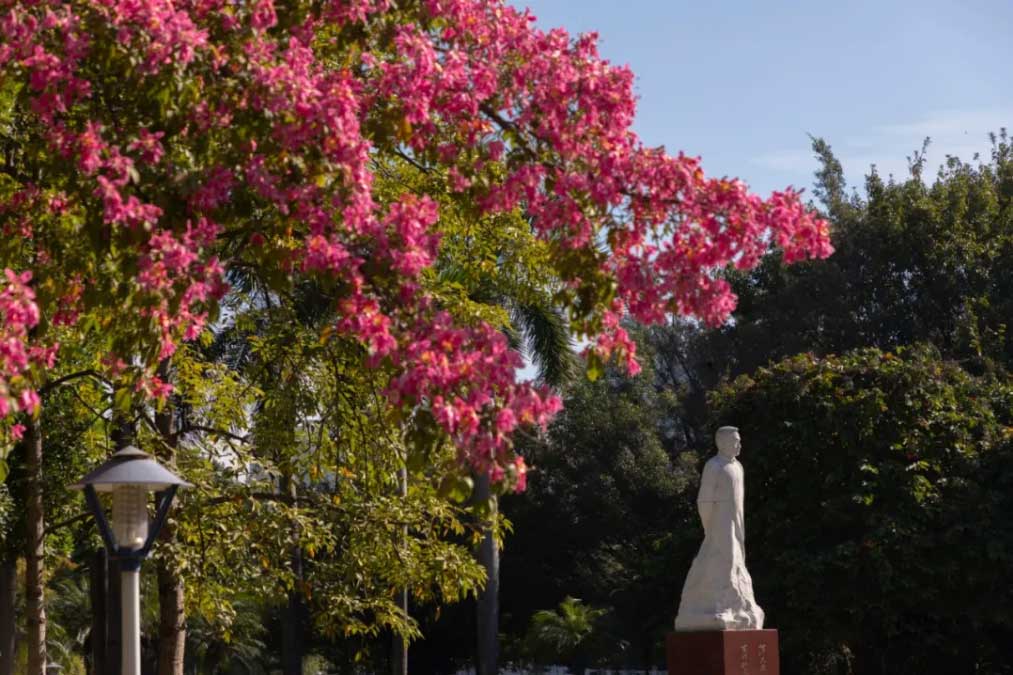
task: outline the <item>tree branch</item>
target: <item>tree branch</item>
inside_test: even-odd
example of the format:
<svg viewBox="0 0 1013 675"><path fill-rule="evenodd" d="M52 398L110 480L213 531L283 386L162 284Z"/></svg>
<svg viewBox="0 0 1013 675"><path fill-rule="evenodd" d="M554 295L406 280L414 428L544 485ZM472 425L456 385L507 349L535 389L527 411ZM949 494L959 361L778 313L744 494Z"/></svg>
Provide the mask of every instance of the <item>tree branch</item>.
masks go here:
<svg viewBox="0 0 1013 675"><path fill-rule="evenodd" d="M399 149L394 148L394 153L423 173L429 174L431 170L420 163L416 160Z"/></svg>
<svg viewBox="0 0 1013 675"><path fill-rule="evenodd" d="M47 383L39 389L40 396L45 396L60 386L68 382L85 377L93 377L104 383L109 383L98 372L91 369L84 370L69 374Z"/></svg>
<svg viewBox="0 0 1013 675"><path fill-rule="evenodd" d="M53 532L62 528L83 520L94 517L92 513L86 512L77 515L71 518L49 526L44 529L43 534L44 537L49 535Z"/></svg>
<svg viewBox="0 0 1013 675"><path fill-rule="evenodd" d="M196 431L210 434L223 436L237 441L246 444L250 443L249 435L243 436L224 430L212 427L201 425L194 425L192 424L187 426L181 433L187 433L192 431Z"/></svg>
<svg viewBox="0 0 1013 675"><path fill-rule="evenodd" d="M241 502L247 499L263 501L275 501L292 504L293 500L291 496L278 493L255 492L253 493L232 495L213 498L203 502L203 506L211 506L235 502Z"/></svg>

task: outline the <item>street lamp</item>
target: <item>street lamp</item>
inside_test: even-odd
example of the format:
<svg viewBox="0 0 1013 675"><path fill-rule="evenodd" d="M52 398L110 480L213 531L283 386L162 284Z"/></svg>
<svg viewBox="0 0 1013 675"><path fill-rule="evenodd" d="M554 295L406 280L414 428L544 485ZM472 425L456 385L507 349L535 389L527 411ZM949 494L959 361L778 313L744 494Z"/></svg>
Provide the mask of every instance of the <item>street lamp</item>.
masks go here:
<svg viewBox="0 0 1013 675"><path fill-rule="evenodd" d="M94 516L110 558L119 560L121 573L122 637L122 675L140 675L140 629L139 570L141 562L147 555L164 522L172 501L178 488L192 486L162 466L147 454L135 447L129 446L117 452L108 460L69 488L83 491L89 508ZM99 492L112 492L112 517L110 526L98 497ZM149 491L156 493L156 510L154 519L149 524L147 503Z"/></svg>

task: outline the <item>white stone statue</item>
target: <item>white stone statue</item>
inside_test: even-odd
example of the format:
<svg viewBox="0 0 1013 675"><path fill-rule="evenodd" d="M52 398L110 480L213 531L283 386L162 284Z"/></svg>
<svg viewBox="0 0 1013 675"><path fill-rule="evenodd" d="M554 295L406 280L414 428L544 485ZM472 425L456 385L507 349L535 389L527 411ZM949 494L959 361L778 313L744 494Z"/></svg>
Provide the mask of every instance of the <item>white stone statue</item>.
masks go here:
<svg viewBox="0 0 1013 675"><path fill-rule="evenodd" d="M764 611L755 603L751 578L746 568L744 540L744 480L742 464L736 459L742 446L738 429L734 427L721 427L715 437L718 453L707 462L703 471L697 504L705 534L704 540L686 579L675 624L676 631L695 631L763 629Z"/></svg>

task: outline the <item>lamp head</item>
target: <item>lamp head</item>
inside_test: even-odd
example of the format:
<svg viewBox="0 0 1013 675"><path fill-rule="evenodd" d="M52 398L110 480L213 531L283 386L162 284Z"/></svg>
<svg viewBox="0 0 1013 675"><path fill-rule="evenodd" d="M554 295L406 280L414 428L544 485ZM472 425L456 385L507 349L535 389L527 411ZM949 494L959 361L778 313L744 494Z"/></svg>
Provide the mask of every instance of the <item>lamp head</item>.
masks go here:
<svg viewBox="0 0 1013 675"><path fill-rule="evenodd" d="M162 466L148 454L133 446L127 446L114 454L105 462L70 486L71 489L82 490L88 485L92 486L96 492L113 492L118 488L127 487L140 488L148 492L157 492L174 485L182 487L192 487L192 485Z"/></svg>
<svg viewBox="0 0 1013 675"><path fill-rule="evenodd" d="M107 545L116 553L124 550L139 551L142 556L146 554L163 520L173 493L179 487L193 486L162 466L149 455L134 446L128 446L115 453L112 457L71 486L71 489L84 490ZM150 533L147 504L149 491L166 493ZM96 495L99 491L112 493L112 527L107 523Z"/></svg>

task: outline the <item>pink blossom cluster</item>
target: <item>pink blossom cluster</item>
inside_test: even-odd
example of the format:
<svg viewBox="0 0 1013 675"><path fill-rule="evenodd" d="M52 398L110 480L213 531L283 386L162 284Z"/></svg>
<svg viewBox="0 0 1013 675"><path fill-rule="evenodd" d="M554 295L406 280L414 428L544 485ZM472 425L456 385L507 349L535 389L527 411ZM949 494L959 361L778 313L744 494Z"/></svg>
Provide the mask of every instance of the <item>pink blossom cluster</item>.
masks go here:
<svg viewBox="0 0 1013 675"><path fill-rule="evenodd" d="M523 208L540 234L564 248L581 249L607 239L611 252L600 260L600 272L617 281L613 306L643 322L655 323L672 313L697 316L713 326L725 320L735 306L735 297L719 272L729 265L750 268L774 241L789 261L831 254L827 224L806 210L793 190L773 194L767 201L751 194L740 181L706 179L696 159L644 147L630 128L635 110L631 71L608 64L598 56L594 34L572 38L563 30L543 32L533 28L531 16L498 2L474 0L427 0L429 15L440 20L439 30L424 30L418 25L403 26L394 38L394 50L384 61L369 55L366 93L372 101L396 101L414 132L408 143L418 155L447 166L451 189L470 193L491 213ZM636 371L633 343L607 307L602 330L593 347L603 356L619 355ZM485 174L503 178L477 180Z"/></svg>
<svg viewBox="0 0 1013 675"><path fill-rule="evenodd" d="M154 77L167 68L185 68L207 44L207 32L197 26L189 11L170 2L141 0L121 2L102 0L82 3L42 2L0 2L0 25L6 38L0 45L0 79L23 76L31 92L31 110L37 114L53 151L69 161L78 172L71 181L81 189L72 195L61 190L49 191L47 214L60 217L73 209L88 209L90 196L100 205L101 221L110 228L127 228L121 238L131 245L138 272L135 281L147 299L137 314L150 320L160 340L159 356L171 355L178 339L192 339L202 330L207 314L203 308L224 294L221 265L200 248L214 244L219 230L201 218L181 226L163 220L163 208L138 196L145 191L144 178L165 179L158 171L165 154L163 130L152 131L144 124L133 126L117 114L83 119L70 111L88 104L96 87L88 77L88 60L96 55L99 36L114 39L125 54L129 51L143 76ZM48 265L65 288L47 312L53 325L74 325L82 311L84 280L69 258L53 259L53 252L40 242L35 253L37 264ZM35 234L31 219L39 216L36 199L9 200L3 206L9 221L20 222L22 235L29 239ZM164 397L165 388L151 378L150 368L142 369L138 385L147 392ZM114 229L102 234L103 239L120 238ZM48 347L47 360L55 358L55 347ZM36 194L45 189L32 187Z"/></svg>
<svg viewBox="0 0 1013 675"><path fill-rule="evenodd" d="M426 0L402 7L387 0L330 0L322 3L226 2L222 0L41 0L31 3L0 0L0 78L22 77L52 149L71 163L76 193L46 189L52 215L78 211L97 215L102 237L116 241L137 271L128 282L141 291L141 315L153 324L158 358L170 357L179 341L199 335L211 306L224 295L223 268L237 262L276 265L288 275L321 275L339 289L337 330L365 347L368 366L390 370L389 399L396 405L429 408L438 424L459 446L462 460L516 485L523 483L524 463L512 454L510 436L518 424L544 424L560 406L555 396L515 380L518 359L492 325L461 323L425 291L426 273L440 257L439 210L435 200L413 193L377 195L376 160L398 158L446 181L454 197L486 214L521 212L562 261L552 271L563 289L605 299L570 314L599 357L620 359L635 373L635 345L621 326L625 315L653 324L676 312L718 325L734 308L735 298L720 272L729 266L749 268L775 244L789 261L831 254L827 224L807 211L791 188L761 200L738 181L706 178L696 159L645 147L631 130L635 109L632 73L599 57L594 34L572 37L562 30L539 31L530 16L498 0ZM104 67L116 67L137 86L170 82L193 93L170 120L147 114L119 117L93 100ZM137 386L150 396L165 396L166 385L149 376ZM198 148L227 148L202 165ZM72 286L63 297L71 307L81 299ZM23 231L39 224L10 217Z"/></svg>
<svg viewBox="0 0 1013 675"><path fill-rule="evenodd" d="M30 344L29 331L37 325L40 319L39 309L35 302L35 294L29 285L33 274L29 271L17 273L8 268L4 270L4 280L0 290L0 419L16 411L33 412L39 405L38 394L30 387L24 386L23 376L33 364L52 365L54 351Z"/></svg>
<svg viewBox="0 0 1013 675"><path fill-rule="evenodd" d="M144 71L153 73L168 67L183 68L193 60L197 52L207 45L208 33L195 22L194 17L184 8L187 3L177 3L165 0L94 0L88 4L114 28L115 39L123 45L129 45L134 53L139 53L144 55L141 67Z"/></svg>
<svg viewBox="0 0 1013 675"><path fill-rule="evenodd" d="M161 339L158 360L170 358L177 348L176 342L181 332L183 340L191 340L197 337L204 328L207 318L207 311L196 312L194 308L222 298L228 290L223 278L223 269L217 257L207 257L200 254L212 245L221 230L219 226L203 216L194 223L188 223L185 231L180 236L168 231L161 231L150 237L138 262L137 285L154 300L142 309L142 314L150 317L159 327ZM153 378L149 378L146 385L150 391L164 391ZM173 311L174 300L178 305Z"/></svg>
<svg viewBox="0 0 1013 675"><path fill-rule="evenodd" d="M436 312L417 321L403 347L397 354L401 374L391 382L387 392L392 401L427 405L437 422L457 444L463 462L468 462L479 472L488 472L496 483L504 478L509 467L521 478L524 474L523 459L510 453L510 435L518 425L545 426L561 407L560 398L547 390L515 382L515 372L522 364L519 354L510 348L504 335L487 324L470 327L459 327L447 312Z"/></svg>

